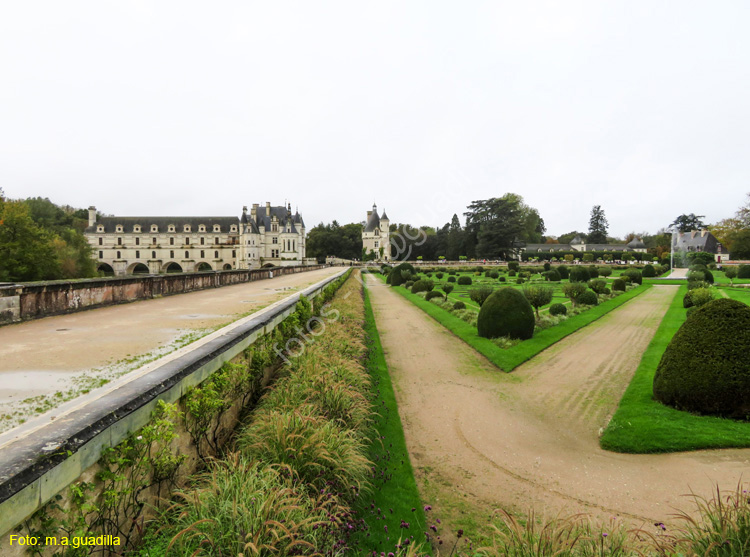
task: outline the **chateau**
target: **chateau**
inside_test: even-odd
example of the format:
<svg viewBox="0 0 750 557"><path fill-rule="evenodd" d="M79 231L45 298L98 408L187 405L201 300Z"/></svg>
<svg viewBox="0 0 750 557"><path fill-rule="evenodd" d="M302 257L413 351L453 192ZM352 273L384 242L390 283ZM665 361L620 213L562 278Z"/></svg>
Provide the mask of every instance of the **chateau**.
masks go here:
<svg viewBox="0 0 750 557"><path fill-rule="evenodd" d="M376 260L390 261L390 237L389 220L384 209L382 215L378 215L377 207L374 203L371 211L367 211L367 215L362 233L363 253L367 255L374 254Z"/></svg>
<svg viewBox="0 0 750 557"><path fill-rule="evenodd" d="M264 207L253 203L249 216L244 206L241 218L231 217L97 217L96 207L89 207L89 224L84 233L92 247L99 271L117 275L145 273L154 274L169 272L191 272L209 270L249 269L264 267L301 265L305 263L305 224L299 212L291 213L291 206L273 206L267 201Z"/></svg>

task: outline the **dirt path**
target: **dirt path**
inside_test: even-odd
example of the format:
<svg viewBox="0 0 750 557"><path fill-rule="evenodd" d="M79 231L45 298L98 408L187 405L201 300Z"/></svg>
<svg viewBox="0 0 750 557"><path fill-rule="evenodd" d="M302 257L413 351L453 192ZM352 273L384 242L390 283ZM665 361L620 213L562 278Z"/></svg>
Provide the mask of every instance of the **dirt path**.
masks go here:
<svg viewBox="0 0 750 557"><path fill-rule="evenodd" d="M510 374L503 373L428 316L382 284L368 276L374 311L394 383L408 446L423 497L439 511L442 501L430 499L442 496L455 511L479 514L502 508L524 512L532 508L540 515L588 513L608 521L614 515L635 522L669 522L675 506L689 511L691 505L682 496L691 491L708 496L715 484L731 490L750 467L750 450L706 451L665 455L627 455L605 452L598 447L598 430L607 423L677 288L673 286L655 287L577 333L571 335Z"/></svg>
<svg viewBox="0 0 750 557"><path fill-rule="evenodd" d="M338 272L341 268L327 268L247 283L90 310L72 314L48 317L28 322L0 327L0 412L7 411L24 398L52 393L67 388L73 375L95 368L100 368L169 346L181 337L234 321L242 315L257 310Z"/></svg>

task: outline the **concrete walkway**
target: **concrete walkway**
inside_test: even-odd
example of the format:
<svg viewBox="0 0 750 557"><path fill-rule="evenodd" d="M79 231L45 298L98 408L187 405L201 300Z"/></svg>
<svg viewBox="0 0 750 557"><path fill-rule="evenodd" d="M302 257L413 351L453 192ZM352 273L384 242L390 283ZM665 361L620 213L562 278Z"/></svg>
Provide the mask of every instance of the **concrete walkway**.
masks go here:
<svg viewBox="0 0 750 557"><path fill-rule="evenodd" d="M316 283L338 272L342 268L327 268L276 278L90 310L73 314L50 317L0 328L0 414L17 411L19 402L29 398L50 395L70 388L74 379L85 373L88 377L122 373L145 363L143 355L148 354L152 357L169 351L191 339L269 305L303 288Z"/></svg>

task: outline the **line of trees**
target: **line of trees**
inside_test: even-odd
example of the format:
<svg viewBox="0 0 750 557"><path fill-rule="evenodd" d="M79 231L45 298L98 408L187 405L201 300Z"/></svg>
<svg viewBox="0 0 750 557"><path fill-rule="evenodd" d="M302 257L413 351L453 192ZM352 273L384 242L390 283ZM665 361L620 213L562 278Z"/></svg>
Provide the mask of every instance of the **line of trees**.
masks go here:
<svg viewBox="0 0 750 557"><path fill-rule="evenodd" d="M88 223L88 214L86 210L56 205L46 198L30 198L23 200L7 199L0 188L0 282L17 282L41 280L68 279L96 276L96 267L91 255L91 248L83 233Z"/></svg>

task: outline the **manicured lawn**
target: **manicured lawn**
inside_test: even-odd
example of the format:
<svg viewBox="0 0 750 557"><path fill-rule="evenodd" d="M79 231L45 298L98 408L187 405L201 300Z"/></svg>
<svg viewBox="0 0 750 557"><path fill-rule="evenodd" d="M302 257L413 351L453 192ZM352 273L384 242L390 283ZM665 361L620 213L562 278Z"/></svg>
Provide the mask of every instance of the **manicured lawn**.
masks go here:
<svg viewBox="0 0 750 557"><path fill-rule="evenodd" d="M673 336L685 320L687 311L682 307L682 299L688 287L684 286L679 289L655 335L644 354L640 364L613 417L600 440L602 448L612 451L630 453L654 453L737 447L750 447L750 423L705 416L698 416L662 405L652 399L653 378L662 355Z"/></svg>
<svg viewBox="0 0 750 557"><path fill-rule="evenodd" d="M413 536L413 542L420 543L425 541L426 520L406 446L401 422L393 389L368 294L365 288L365 328L369 344L368 367L372 376L374 401L377 410L375 439L369 456L377 469L372 496L363 496L360 504L356 506L357 516L365 521L369 528L352 536L351 545L357 551L356 555L371 555L374 550L377 554L395 552L394 547L400 537L407 538ZM401 520L409 524L409 529L401 528Z"/></svg>
<svg viewBox="0 0 750 557"><path fill-rule="evenodd" d="M750 288L740 288L722 287L720 290L727 294L728 297L742 302L746 304L750 305Z"/></svg>
<svg viewBox="0 0 750 557"><path fill-rule="evenodd" d="M403 296L436 320L503 370L509 372L558 341L594 321L648 289L650 285L644 285L606 301L553 327L535 333L533 338L506 349L501 348L488 339L478 336L476 328L458 317L402 287L393 287L393 290ZM506 285L494 281L497 287Z"/></svg>

